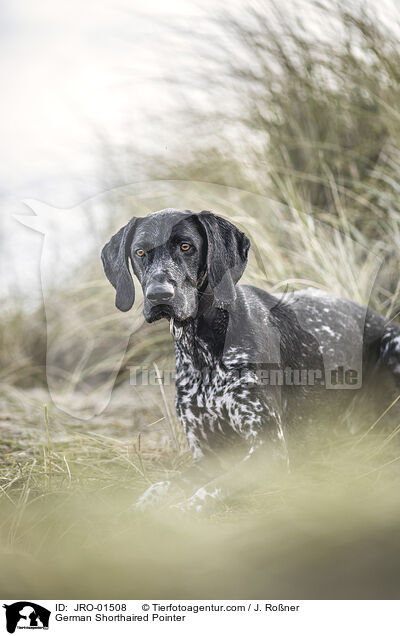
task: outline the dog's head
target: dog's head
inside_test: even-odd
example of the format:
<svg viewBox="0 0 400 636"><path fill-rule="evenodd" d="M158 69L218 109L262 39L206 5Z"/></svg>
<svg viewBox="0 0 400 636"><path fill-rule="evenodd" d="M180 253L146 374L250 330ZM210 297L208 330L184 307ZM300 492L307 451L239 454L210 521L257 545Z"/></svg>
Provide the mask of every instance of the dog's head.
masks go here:
<svg viewBox="0 0 400 636"><path fill-rule="evenodd" d="M242 275L247 263L247 256L250 243L247 237L230 222L206 210L198 214L187 210L165 209L141 218L135 217L115 234L102 250L103 265L107 277L116 290L116 307L122 311L128 311L133 305L135 293L130 265L142 286L144 297L144 317L149 323L162 317L172 318L179 324L197 315L200 293L209 285L219 306L226 307L236 298L235 285Z"/></svg>

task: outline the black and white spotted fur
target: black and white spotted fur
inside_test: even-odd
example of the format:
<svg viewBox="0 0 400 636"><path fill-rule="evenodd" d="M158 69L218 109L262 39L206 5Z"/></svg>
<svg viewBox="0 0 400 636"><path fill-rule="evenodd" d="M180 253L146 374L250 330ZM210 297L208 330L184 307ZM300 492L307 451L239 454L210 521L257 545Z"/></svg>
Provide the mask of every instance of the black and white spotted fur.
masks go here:
<svg viewBox="0 0 400 636"><path fill-rule="evenodd" d="M134 287L129 264L142 285L144 294L144 315L148 322L162 318L169 318L174 339L176 364L176 408L194 458L193 467L179 480L189 496L185 507L201 508L210 498L220 498L229 479L223 453L229 447L242 469L261 456L268 462L280 461L289 466L288 433L324 411L343 413L357 392L348 387L326 387L331 371L339 367L357 374L357 389L372 383L376 387L379 378L386 385L397 385L400 377L400 328L359 304L312 289L295 292L281 299L255 287L236 285L246 266L249 242L246 236L229 222L207 211L197 214L187 210L166 209L141 218L134 218L111 239L102 252L105 273L116 290L116 305L123 311L130 309L134 300ZM139 501L140 507L158 501L169 489L169 481L151 486ZM265 382L262 375L271 371L286 379L283 383Z"/></svg>

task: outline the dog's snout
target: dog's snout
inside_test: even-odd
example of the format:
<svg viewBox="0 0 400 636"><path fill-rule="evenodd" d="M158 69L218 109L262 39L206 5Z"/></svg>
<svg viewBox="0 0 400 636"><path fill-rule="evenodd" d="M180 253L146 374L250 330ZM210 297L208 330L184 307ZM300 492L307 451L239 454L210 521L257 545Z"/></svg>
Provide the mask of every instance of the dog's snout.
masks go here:
<svg viewBox="0 0 400 636"><path fill-rule="evenodd" d="M172 299L174 295L174 289L173 285L167 282L163 283L153 282L147 289L146 295L148 300L154 303L166 302Z"/></svg>

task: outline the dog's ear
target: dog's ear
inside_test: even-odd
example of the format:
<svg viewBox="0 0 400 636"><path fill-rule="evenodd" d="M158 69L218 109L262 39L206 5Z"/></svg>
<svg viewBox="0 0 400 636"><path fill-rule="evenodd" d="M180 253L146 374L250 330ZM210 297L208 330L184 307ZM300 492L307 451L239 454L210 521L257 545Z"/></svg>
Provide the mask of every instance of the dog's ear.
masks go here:
<svg viewBox="0 0 400 636"><path fill-rule="evenodd" d="M105 273L110 282L116 290L116 298L115 303L117 308L122 311L128 311L133 305L135 294L133 279L129 267L129 253L137 218L134 217L129 223L118 231L103 248L101 255Z"/></svg>
<svg viewBox="0 0 400 636"><path fill-rule="evenodd" d="M207 257L207 271L208 279L216 300L222 306L227 306L235 300L236 296L235 285L241 277L247 264L247 258L250 242L246 235L228 221L208 211L203 211L197 216L206 234L208 244Z"/></svg>

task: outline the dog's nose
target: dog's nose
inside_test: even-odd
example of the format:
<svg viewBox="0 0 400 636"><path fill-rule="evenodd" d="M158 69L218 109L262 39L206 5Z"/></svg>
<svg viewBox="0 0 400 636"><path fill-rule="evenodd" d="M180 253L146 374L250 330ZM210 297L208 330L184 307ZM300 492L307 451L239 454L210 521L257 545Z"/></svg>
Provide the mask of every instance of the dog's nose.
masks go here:
<svg viewBox="0 0 400 636"><path fill-rule="evenodd" d="M151 283L147 289L146 295L148 300L152 302L166 302L170 300L174 295L174 290L173 286L169 283Z"/></svg>

